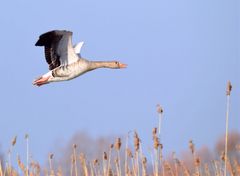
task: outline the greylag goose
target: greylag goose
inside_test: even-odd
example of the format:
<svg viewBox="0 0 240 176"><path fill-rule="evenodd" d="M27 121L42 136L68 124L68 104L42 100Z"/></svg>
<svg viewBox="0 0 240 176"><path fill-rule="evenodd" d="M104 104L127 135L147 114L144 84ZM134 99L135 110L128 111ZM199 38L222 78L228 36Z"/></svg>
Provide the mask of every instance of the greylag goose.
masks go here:
<svg viewBox="0 0 240 176"><path fill-rule="evenodd" d="M40 35L39 39L34 46L44 46L45 58L49 66L50 71L45 74L34 80L33 85L39 86L53 82L65 81L73 79L89 71L99 68L105 68L118 69L125 68L128 66L118 61L91 61L81 57L80 52L83 42L81 42L74 46L72 44L72 32L63 30L53 30Z"/></svg>

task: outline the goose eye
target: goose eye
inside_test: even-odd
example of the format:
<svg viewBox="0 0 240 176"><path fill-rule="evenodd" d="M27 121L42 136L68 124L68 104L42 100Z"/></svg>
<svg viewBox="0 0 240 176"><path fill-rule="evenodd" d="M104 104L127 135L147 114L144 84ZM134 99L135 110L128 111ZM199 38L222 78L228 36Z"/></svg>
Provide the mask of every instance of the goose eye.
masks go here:
<svg viewBox="0 0 240 176"><path fill-rule="evenodd" d="M118 64L120 63L116 61L115 64L119 65Z"/></svg>

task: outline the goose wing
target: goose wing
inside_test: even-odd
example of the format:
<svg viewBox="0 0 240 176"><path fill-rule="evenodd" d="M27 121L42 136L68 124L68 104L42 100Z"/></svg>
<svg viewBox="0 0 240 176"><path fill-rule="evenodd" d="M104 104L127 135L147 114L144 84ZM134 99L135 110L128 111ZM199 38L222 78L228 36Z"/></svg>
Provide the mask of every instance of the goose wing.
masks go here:
<svg viewBox="0 0 240 176"><path fill-rule="evenodd" d="M53 30L55 31L50 31L45 33L40 36L38 41L36 42L35 46L44 46L45 57L47 62L49 65L49 69L52 70L57 67L61 65L67 65L77 61L79 59L75 52L73 47L72 44L72 32L63 30L62 31L58 30Z"/></svg>

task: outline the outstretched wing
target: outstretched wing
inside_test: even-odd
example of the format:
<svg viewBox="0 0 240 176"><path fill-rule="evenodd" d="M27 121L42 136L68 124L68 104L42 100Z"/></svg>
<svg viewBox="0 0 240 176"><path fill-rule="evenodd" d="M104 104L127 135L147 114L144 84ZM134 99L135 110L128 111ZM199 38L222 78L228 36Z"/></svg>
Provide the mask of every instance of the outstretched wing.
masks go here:
<svg viewBox="0 0 240 176"><path fill-rule="evenodd" d="M35 45L36 46L44 46L45 57L47 62L49 65L49 69L51 70L61 65L67 65L77 61L78 57L75 53L72 44L72 32L63 30L64 31L57 30L53 30L55 31L50 31L41 35Z"/></svg>

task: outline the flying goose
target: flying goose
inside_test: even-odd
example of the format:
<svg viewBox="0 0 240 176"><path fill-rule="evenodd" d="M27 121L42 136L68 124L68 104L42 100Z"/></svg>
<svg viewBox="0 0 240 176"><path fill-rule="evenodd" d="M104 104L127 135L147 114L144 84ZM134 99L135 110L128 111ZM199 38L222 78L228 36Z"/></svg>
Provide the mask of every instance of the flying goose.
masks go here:
<svg viewBox="0 0 240 176"><path fill-rule="evenodd" d="M39 86L53 82L65 81L73 79L89 71L99 68L108 68L115 69L126 68L128 65L121 63L117 61L92 61L82 58L80 54L81 48L84 42L81 42L74 46L72 44L72 32L64 30L53 30L40 35L39 39L34 46L44 46L44 51L46 60L49 66L50 71L45 74L34 80L33 85Z"/></svg>

